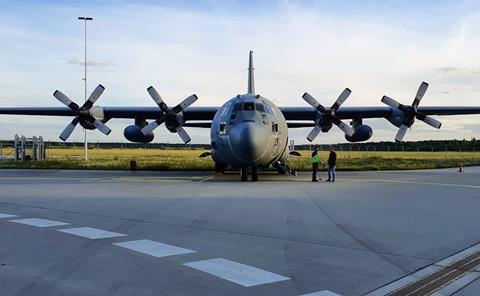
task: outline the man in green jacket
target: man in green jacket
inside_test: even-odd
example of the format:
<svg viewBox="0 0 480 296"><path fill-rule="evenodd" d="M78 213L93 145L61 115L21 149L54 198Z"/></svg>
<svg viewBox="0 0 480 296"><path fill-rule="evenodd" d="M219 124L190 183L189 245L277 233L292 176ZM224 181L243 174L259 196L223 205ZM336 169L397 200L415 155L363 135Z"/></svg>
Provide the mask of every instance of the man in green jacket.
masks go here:
<svg viewBox="0 0 480 296"><path fill-rule="evenodd" d="M320 159L318 153L318 149L316 146L314 150L312 153L310 163L311 161L312 167L312 182L318 182L317 175Z"/></svg>

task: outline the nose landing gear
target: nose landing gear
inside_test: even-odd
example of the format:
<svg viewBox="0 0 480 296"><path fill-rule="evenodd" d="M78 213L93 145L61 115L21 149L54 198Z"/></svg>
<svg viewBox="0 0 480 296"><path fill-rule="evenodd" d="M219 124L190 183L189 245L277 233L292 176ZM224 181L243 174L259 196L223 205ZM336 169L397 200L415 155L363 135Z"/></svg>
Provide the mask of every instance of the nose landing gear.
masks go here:
<svg viewBox="0 0 480 296"><path fill-rule="evenodd" d="M247 182L248 180L248 167L243 167L240 169L240 173L241 181L243 182ZM252 181L254 182L258 181L258 167L256 166L251 166L250 168L252 177Z"/></svg>
<svg viewBox="0 0 480 296"><path fill-rule="evenodd" d="M247 167L243 167L240 169L240 173L241 181L244 182L248 181L248 172Z"/></svg>

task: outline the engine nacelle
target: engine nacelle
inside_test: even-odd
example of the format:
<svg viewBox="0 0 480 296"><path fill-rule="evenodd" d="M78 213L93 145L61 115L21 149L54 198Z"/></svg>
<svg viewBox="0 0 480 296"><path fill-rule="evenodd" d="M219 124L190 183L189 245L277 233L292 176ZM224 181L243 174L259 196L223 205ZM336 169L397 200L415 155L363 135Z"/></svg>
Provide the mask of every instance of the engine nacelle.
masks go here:
<svg viewBox="0 0 480 296"><path fill-rule="evenodd" d="M346 135L345 136L346 140L350 142L358 142L365 141L371 138L373 134L373 130L370 126L361 124L362 125L359 125L354 128L355 130L354 134L350 137Z"/></svg>
<svg viewBox="0 0 480 296"><path fill-rule="evenodd" d="M124 137L128 140L132 142L148 143L152 141L154 139L154 135L153 132L149 133L150 134L144 135L141 131L141 127L137 125L129 125L131 126L127 126L124 130Z"/></svg>

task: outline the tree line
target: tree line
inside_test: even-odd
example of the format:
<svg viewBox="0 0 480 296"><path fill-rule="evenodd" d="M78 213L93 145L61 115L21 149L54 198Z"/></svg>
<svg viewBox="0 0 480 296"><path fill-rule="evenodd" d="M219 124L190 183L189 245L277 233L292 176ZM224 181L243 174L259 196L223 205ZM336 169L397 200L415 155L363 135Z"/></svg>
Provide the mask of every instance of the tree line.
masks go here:
<svg viewBox="0 0 480 296"><path fill-rule="evenodd" d="M316 147L323 151L329 150L332 146L336 151L419 151L442 152L446 151L469 152L473 152L480 151L480 140L473 138L469 140L431 140L419 141L391 142L385 141L377 142L355 143L319 144L302 144L293 146L295 150L312 150ZM115 148L120 149L200 149L209 150L211 145L205 144L190 144L186 145L181 143L177 144L163 143L152 143L144 144L140 143L106 142L89 143L89 149L111 149ZM46 141L46 148L83 148L83 142L66 142ZM4 147L13 147L14 141L0 141L0 145Z"/></svg>

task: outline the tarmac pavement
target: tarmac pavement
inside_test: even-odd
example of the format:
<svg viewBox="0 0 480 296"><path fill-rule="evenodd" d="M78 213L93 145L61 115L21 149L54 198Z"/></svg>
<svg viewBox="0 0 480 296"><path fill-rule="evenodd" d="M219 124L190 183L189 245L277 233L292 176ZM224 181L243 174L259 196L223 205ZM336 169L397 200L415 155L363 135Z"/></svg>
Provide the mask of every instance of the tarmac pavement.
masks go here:
<svg viewBox="0 0 480 296"><path fill-rule="evenodd" d="M443 261L453 262L480 250L480 166L458 173L456 169L388 172L337 172L336 183L311 182L309 173L301 173L299 177L282 176L271 173L260 174L260 182L241 183L237 174L215 176L207 172L129 172L107 171L17 170L0 170L0 295L306 295L387 295L431 272L444 268ZM476 265L443 284L437 295L480 295L480 268Z"/></svg>

